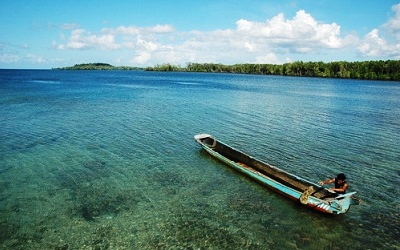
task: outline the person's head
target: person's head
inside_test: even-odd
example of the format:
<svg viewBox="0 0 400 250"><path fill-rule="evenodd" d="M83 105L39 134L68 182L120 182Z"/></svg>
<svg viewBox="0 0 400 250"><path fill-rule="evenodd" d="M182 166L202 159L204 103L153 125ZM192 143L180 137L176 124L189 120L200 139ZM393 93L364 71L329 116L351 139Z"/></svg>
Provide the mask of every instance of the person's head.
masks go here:
<svg viewBox="0 0 400 250"><path fill-rule="evenodd" d="M336 179L342 182L345 181L346 177L343 173L341 173L337 175Z"/></svg>

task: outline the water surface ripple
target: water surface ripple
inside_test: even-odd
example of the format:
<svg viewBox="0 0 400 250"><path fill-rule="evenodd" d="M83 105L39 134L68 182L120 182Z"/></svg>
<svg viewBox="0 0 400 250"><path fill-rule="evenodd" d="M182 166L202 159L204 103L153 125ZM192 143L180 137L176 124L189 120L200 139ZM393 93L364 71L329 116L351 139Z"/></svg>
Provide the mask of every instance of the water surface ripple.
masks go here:
<svg viewBox="0 0 400 250"><path fill-rule="evenodd" d="M400 223L399 219L400 107L400 86L398 82L363 81L226 74L145 72L139 71L62 71L40 70L0 70L0 249L288 249L376 249L399 249ZM356 191L361 203L342 216L332 217L318 214L290 201L231 170L202 151L192 138L196 133L210 133L225 142L262 160L315 182L343 171L348 177L351 191Z"/></svg>

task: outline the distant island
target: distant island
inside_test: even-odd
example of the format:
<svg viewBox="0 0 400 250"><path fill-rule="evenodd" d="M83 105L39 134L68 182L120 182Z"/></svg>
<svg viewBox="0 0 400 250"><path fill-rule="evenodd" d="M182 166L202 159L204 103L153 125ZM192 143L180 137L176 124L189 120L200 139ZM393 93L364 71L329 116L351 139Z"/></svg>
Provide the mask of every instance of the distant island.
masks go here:
<svg viewBox="0 0 400 250"><path fill-rule="evenodd" d="M400 81L400 60L389 60L383 61L378 61L348 62L344 61L324 63L325 62L306 62L298 61L290 63L280 64L241 64L229 65L210 63L188 63L186 67L181 67L177 65L167 64L157 65L153 67L144 68L127 66L115 66L105 63L96 63L78 64L69 67L53 68L55 70L132 70L161 71L168 72L172 71L181 72L201 72L224 73L253 74L290 76L311 77L336 78L372 80Z"/></svg>
<svg viewBox="0 0 400 250"><path fill-rule="evenodd" d="M142 70L144 69L139 67L123 66L115 66L105 63L88 63L84 64L77 64L73 66L56 68L53 68L53 70Z"/></svg>

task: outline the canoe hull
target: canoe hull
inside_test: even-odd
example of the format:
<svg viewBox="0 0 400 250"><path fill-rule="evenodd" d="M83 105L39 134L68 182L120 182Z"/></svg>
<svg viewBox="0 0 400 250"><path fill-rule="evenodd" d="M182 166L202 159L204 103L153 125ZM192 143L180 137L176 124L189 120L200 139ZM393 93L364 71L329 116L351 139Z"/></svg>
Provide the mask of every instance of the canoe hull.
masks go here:
<svg viewBox="0 0 400 250"><path fill-rule="evenodd" d="M195 139L207 153L241 173L247 176L265 186L297 202L301 200L304 205L308 207L323 213L334 214L342 214L347 212L351 204L351 198L355 192L337 196L333 193L319 185L284 171L254 158L217 140L209 134L200 134L195 136ZM311 189L310 194L306 194L307 189Z"/></svg>

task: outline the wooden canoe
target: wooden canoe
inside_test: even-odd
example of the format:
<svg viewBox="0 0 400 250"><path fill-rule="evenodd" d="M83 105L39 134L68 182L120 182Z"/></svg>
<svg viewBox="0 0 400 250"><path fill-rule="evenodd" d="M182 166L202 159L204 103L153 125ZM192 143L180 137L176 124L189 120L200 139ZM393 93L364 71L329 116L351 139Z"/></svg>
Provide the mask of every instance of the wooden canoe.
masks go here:
<svg viewBox="0 0 400 250"><path fill-rule="evenodd" d="M195 140L199 143L206 152L243 174L280 193L310 208L324 213L333 214L342 214L347 212L351 206L352 196L357 192L353 192L339 195L317 184L302 178L256 159L218 140L212 136L207 134L199 134L194 136Z"/></svg>

